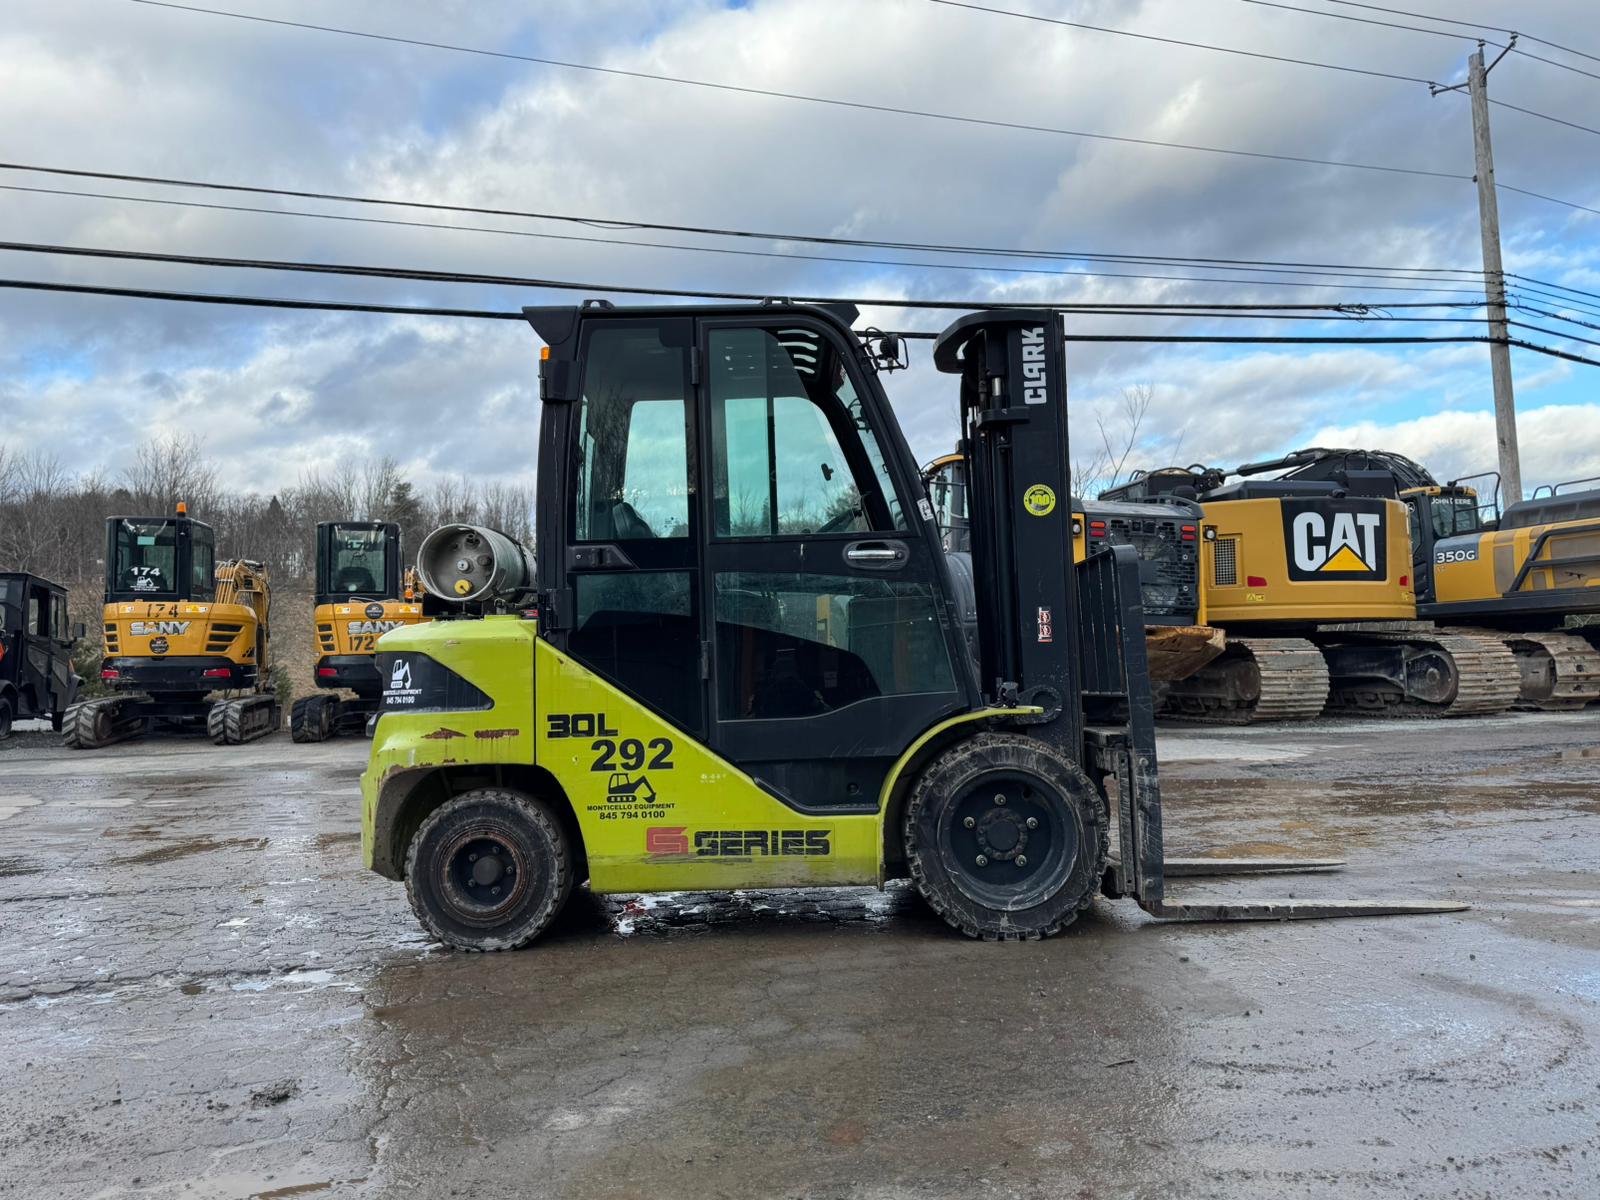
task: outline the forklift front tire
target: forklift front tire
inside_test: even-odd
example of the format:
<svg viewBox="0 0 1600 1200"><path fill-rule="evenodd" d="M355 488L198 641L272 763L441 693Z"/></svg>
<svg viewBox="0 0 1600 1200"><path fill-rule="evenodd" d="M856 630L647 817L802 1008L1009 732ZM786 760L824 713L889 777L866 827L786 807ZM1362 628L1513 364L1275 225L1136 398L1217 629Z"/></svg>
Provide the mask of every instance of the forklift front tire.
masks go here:
<svg viewBox="0 0 1600 1200"><path fill-rule="evenodd" d="M506 789L484 788L466 792L432 811L416 832L407 852L406 885L413 909L424 927L445 944L467 951L499 951L519 949L540 935L565 905L574 884L574 856L569 836L555 813L542 801Z"/></svg>
<svg viewBox="0 0 1600 1200"><path fill-rule="evenodd" d="M1039 740L1012 733L992 732L973 735L944 750L925 768L911 792L904 815L905 850L910 873L921 895L945 921L970 937L988 940L1030 940L1051 936L1070 924L1098 892L1108 859L1108 822L1104 797L1074 761Z"/></svg>

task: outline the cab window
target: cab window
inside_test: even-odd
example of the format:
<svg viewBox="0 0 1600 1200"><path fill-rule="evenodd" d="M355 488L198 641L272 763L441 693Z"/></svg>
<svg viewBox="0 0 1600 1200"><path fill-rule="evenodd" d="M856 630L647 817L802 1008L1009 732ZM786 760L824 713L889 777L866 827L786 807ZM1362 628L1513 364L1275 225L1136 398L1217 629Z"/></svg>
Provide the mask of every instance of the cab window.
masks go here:
<svg viewBox="0 0 1600 1200"><path fill-rule="evenodd" d="M604 541L690 537L689 498L693 490L684 348L663 345L658 326L597 329L591 334L579 418L578 461L575 482L575 541Z"/></svg>
<svg viewBox="0 0 1600 1200"><path fill-rule="evenodd" d="M27 599L27 616L26 629L28 634L34 636L42 636L48 632L46 609L46 594L38 590L30 590Z"/></svg>
<svg viewBox="0 0 1600 1200"><path fill-rule="evenodd" d="M709 389L712 435L713 535L724 538L776 537L905 529L905 517L888 474L882 452L862 413L860 400L839 351L812 329L717 328L709 334Z"/></svg>
<svg viewBox="0 0 1600 1200"><path fill-rule="evenodd" d="M377 599L385 586L387 537L384 529L339 528L335 530L332 579L332 590L342 595Z"/></svg>
<svg viewBox="0 0 1600 1200"><path fill-rule="evenodd" d="M115 542L114 575L117 591L162 594L173 594L177 591L176 562L176 523L169 521L140 521L124 519L118 523Z"/></svg>
<svg viewBox="0 0 1600 1200"><path fill-rule="evenodd" d="M190 557L191 573L189 594L191 599L209 599L214 593L214 575L215 567L214 536L212 530L195 524L191 528L191 548Z"/></svg>

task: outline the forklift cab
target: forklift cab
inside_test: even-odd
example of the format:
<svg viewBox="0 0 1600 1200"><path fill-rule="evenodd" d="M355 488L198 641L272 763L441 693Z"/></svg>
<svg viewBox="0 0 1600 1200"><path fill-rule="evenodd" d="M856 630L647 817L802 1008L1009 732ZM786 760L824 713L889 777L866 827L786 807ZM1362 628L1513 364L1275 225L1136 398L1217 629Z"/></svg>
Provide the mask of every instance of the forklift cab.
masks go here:
<svg viewBox="0 0 1600 1200"><path fill-rule="evenodd" d="M75 698L80 681L73 671L72 650L82 631L69 628L66 590L59 585L28 573L0 573L0 738L9 733L13 719L50 718L59 730L62 715Z"/></svg>
<svg viewBox="0 0 1600 1200"><path fill-rule="evenodd" d="M168 602L213 600L215 593L215 540L211 526L180 513L169 517L138 517L116 516L107 519L107 531L105 599L107 603L155 601Z"/></svg>
<svg viewBox="0 0 1600 1200"><path fill-rule="evenodd" d="M337 521L319 523L316 528L316 562L315 605L398 599L401 594L402 557L399 525L392 522Z"/></svg>

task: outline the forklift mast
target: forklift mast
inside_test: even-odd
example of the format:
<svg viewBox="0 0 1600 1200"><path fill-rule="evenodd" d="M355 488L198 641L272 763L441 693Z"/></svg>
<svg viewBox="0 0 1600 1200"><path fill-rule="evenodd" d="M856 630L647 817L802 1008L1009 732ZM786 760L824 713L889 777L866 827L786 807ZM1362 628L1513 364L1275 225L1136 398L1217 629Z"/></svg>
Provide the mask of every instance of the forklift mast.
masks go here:
<svg viewBox="0 0 1600 1200"><path fill-rule="evenodd" d="M1082 732L1075 578L1070 547L1071 494L1066 419L1065 351L1059 316L1043 309L975 313L949 326L934 343L934 363L940 371L960 375L961 452L971 466L968 495L974 576L977 591L980 686L992 704L1040 706L1054 728L1048 740L1078 756Z"/></svg>

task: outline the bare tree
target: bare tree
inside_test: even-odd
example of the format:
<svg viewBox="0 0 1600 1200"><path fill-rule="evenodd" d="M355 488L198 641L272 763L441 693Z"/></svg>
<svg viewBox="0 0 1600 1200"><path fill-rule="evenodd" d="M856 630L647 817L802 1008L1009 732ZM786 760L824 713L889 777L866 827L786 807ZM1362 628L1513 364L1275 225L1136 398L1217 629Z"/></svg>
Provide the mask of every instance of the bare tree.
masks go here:
<svg viewBox="0 0 1600 1200"><path fill-rule="evenodd" d="M1091 498L1123 481L1128 461L1139 444L1141 431L1153 399L1153 387L1147 383L1125 388L1113 411L1096 413L1098 444L1087 459L1074 459L1071 466L1074 492L1080 497Z"/></svg>

